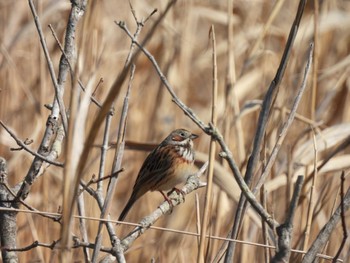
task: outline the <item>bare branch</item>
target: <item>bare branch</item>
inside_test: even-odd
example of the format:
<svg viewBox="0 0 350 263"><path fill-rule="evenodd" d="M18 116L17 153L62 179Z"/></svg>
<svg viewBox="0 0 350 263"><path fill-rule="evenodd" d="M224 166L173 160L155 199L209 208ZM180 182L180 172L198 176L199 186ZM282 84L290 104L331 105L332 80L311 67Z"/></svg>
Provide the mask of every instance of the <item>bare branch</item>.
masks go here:
<svg viewBox="0 0 350 263"><path fill-rule="evenodd" d="M0 243L2 247L16 247L17 229L17 219L16 221L17 212L7 211L2 211L0 214ZM0 207L4 207L9 208L12 206L13 196L9 193L13 190L5 187L7 184L7 177L8 173L7 168L7 164L6 160L2 157L0 157ZM10 251L1 250L1 253L3 262L18 262L18 254Z"/></svg>
<svg viewBox="0 0 350 263"><path fill-rule="evenodd" d="M273 219L264 209L252 193L249 188L244 181L238 167L232 157L232 154L227 145L223 139L223 137L216 127L206 126L189 107L186 106L176 95L173 89L160 69L156 61L149 51L144 48L145 47L136 41L132 36L130 32L127 28L123 22L118 22L117 25L124 30L127 34L132 40L147 57L151 61L157 72L161 80L168 90L172 97L174 102L182 109L185 114L205 132L209 135L213 137L220 145L223 151L221 156L226 159L240 188L245 195L248 200L251 204L262 217L266 220L270 227L279 226L278 222Z"/></svg>
<svg viewBox="0 0 350 263"><path fill-rule="evenodd" d="M275 101L279 88L282 79L287 65L292 48L304 10L306 2L305 0L300 0L296 16L291 27L286 45L278 68L276 74L269 87L265 95L260 113L254 138L252 152L249 158L244 179L247 185L250 185L260 156L260 151L270 114L271 109ZM241 223L242 217L244 213L246 205L246 196L242 193L237 208L231 233L231 238L236 238L238 234ZM232 262L235 248L235 243L230 243L225 258L225 262Z"/></svg>
<svg viewBox="0 0 350 263"><path fill-rule="evenodd" d="M48 50L45 39L39 19L34 5L32 0L29 0L29 4L36 26L45 56L48 66L52 82L53 82L55 93L55 97L59 107L59 111L62 119L63 127L64 125L65 134L67 134L68 128L68 121L64 104L63 99L63 94L56 78L55 72L54 69Z"/></svg>
<svg viewBox="0 0 350 263"><path fill-rule="evenodd" d="M341 216L342 212L342 209L345 213L350 207L350 189L348 189L347 192L344 197L342 204L338 206L338 207L330 219L323 227L316 238L311 246L305 255L302 261L302 263L310 263L314 261L316 256L318 252L322 250L322 249L329 239L330 236L339 221L343 217Z"/></svg>
<svg viewBox="0 0 350 263"><path fill-rule="evenodd" d="M287 217L284 224L283 224L276 229L278 236L278 251L274 258L270 261L273 263L285 262L289 262L289 260L291 249L292 241L293 223L295 212L297 208L299 198L303 183L304 177L299 175L296 184L295 182L295 187L292 199L290 205Z"/></svg>
<svg viewBox="0 0 350 263"><path fill-rule="evenodd" d="M211 138L209 150L209 164L207 184L204 209L200 235L200 244L197 257L197 262L205 263L205 254L204 249L206 246L206 234L209 221L212 191L213 179L214 169L214 165L216 153L216 143L214 139L215 138ZM212 102L211 121L214 127L216 126L217 118L217 95L218 91L217 74L216 39L214 26L212 25L210 29L210 34L212 42L212 61L213 65L212 72Z"/></svg>
<svg viewBox="0 0 350 263"><path fill-rule="evenodd" d="M118 133L117 144L117 148L115 152L114 162L113 164L112 173L115 173L121 169L121 165L123 154L124 154L125 136L126 123L128 110L130 90L132 86L132 82L134 77L135 67L136 66L132 65L130 73L130 78L128 88L124 100L123 107L120 119ZM107 191L102 210L101 211L100 218L105 218L109 213L109 208L111 203L112 195L114 192L117 182L117 177L111 177L109 182ZM96 246L93 253L92 257L92 261L95 262L98 256L98 252L100 251L100 247L102 244L102 233L101 233L103 225L102 222L99 225L95 241ZM125 261L123 253L117 253L118 257L123 261ZM112 244L119 241L112 240L113 238L116 239L116 237L111 237Z"/></svg>
<svg viewBox="0 0 350 263"><path fill-rule="evenodd" d="M9 128L0 120L0 124L10 135L16 142L20 147L34 156L35 156L48 163L56 166L63 167L64 165L63 163L57 162L54 161L40 154L33 151L28 147L26 143L19 139L17 137L11 129Z"/></svg>
<svg viewBox="0 0 350 263"><path fill-rule="evenodd" d="M52 34L55 39L55 40L65 59L68 64L71 75L73 75L73 70L68 58L66 54L65 53L64 49L57 36L51 24L48 25L48 26L50 29ZM95 93L98 86L97 86L95 90L92 94L91 97L91 101L100 108L101 108L101 105L96 99L93 95ZM78 83L81 89L85 92L86 89L85 88L80 79L78 79ZM101 82L102 81L98 82L101 83Z"/></svg>
<svg viewBox="0 0 350 263"><path fill-rule="evenodd" d="M341 211L341 220L343 232L343 239L341 244L335 256L332 261L334 263L336 262L340 255L340 254L344 247L347 239L348 237L346 222L345 216L344 199L344 188L345 176L345 172L343 171L341 175L341 190L340 194L341 198L341 205L340 203Z"/></svg>
<svg viewBox="0 0 350 263"><path fill-rule="evenodd" d="M177 194L175 190L169 197L170 201L172 202L172 206L169 205L168 201L164 201L153 213L148 216L144 217L140 222L141 227L139 226L130 232L126 237L121 240L122 251L126 251L133 243L136 239L140 236L151 226L163 215L170 212L173 208L183 202L184 196ZM206 185L206 183L200 181L200 177L205 171L209 163L205 163L197 173L189 177L185 185L181 190L185 195L186 195L197 189Z"/></svg>

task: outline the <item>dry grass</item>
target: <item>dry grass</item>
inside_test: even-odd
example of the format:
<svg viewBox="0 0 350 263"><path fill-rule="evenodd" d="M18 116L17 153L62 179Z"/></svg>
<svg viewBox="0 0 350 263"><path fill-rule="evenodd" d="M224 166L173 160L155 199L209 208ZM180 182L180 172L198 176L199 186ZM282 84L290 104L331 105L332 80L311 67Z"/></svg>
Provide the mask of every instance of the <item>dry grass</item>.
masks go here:
<svg viewBox="0 0 350 263"><path fill-rule="evenodd" d="M157 30L147 47L155 57L179 97L206 123L210 121L212 71L209 29L211 24L215 25L218 59L218 126L222 131L228 121L225 137L243 173L251 148L260 107L245 107L250 101L262 99L276 71L297 6L297 1L284 1L255 51L253 46L260 37L273 9L273 1L234 1L233 19L234 29L233 37L235 82L234 91L236 98L227 101L225 86L227 63L227 1L180 1L174 7ZM311 80L297 112L303 118L297 118L288 133L265 187L267 194L267 209L279 222L283 222L293 182L299 174L307 175L313 170L314 158L313 129L316 133L318 163L322 161L332 149L350 134L350 110L349 105L350 4L347 0L321 1L318 43L318 64L315 108L312 103ZM0 36L1 42L0 65L0 119L15 131L20 139L30 138L35 141L29 146L35 150L40 144L48 113L43 105L52 102L54 91L30 10L26 1L0 1ZM105 0L92 3L83 37L82 22L78 28L76 40L79 54L80 78L85 85L96 86L100 78L104 80L95 97L102 102L116 77L121 70L128 52L130 41L112 21L124 20L133 33L135 26L127 1L111 1ZM185 127L201 135L195 146L198 152L208 154L210 138L200 131L172 101L151 64L142 54L136 64L135 78L131 94L126 133L126 140L157 143L174 128ZM307 217L310 183L304 188L296 216L292 248L299 249L308 248L339 202L340 172L349 169L350 152L346 149L335 156L318 173L314 190L315 210L311 223L309 244L303 244ZM267 130L264 150L268 155L273 147L302 77L309 45L313 38L313 1L308 2L293 50ZM147 262L153 258L158 262L196 262L198 243L196 237L155 230L150 230L139 239L126 254L128 262ZM63 170L50 166L36 182L26 202L42 211L56 212L62 204ZM47 25L51 24L62 42L70 6L68 1L36 1L37 7L52 60L57 70L61 53ZM38 215L18 213L18 247L26 246L36 240L49 243L59 238L60 225ZM126 149L122 165L125 170L120 176L111 210L112 219L117 218L131 192L133 184L146 153ZM231 226L237 202L229 197L214 184L209 234L225 238ZM16 147L15 143L2 128L0 134L0 155L8 159L9 181L13 185L23 180L34 157L23 151L10 151L9 147ZM196 232L195 194L190 194L184 204L174 209L173 214L164 216L157 226ZM162 199L158 193L149 193L134 206L127 218L130 222L136 222L158 206ZM246 216L239 236L240 240L263 243L261 224L251 212L251 217ZM264 250L260 247L238 244L234 262L262 262ZM50 258L59 261L51 250L39 247L19 254L21 262L49 262ZM155 8L164 9L166 1L133 1L138 18L145 17ZM92 148L83 177L86 181L98 173L100 149ZM334 256L341 243L342 229L339 223L324 251L326 255ZM125 84L116 102L116 108L112 123L111 141L115 141L123 98L127 88ZM86 216L100 217L99 210L92 197L86 194ZM223 241L211 240L207 252L208 263L213 261ZM98 224L92 221L88 223L89 242L94 242ZM85 134L89 129L98 109L91 104ZM110 173L114 150L109 150L105 174ZM132 228L119 225L116 232L121 238ZM199 190L199 208L203 211L205 189ZM68 79L65 100L68 106L72 80ZM340 257L350 260L348 241ZM233 112L235 100L239 102L241 113L238 118ZM140 39L144 37L157 15L143 29ZM236 125L239 121L243 138L238 142ZM74 253L76 260L83 260L82 251L77 249ZM104 246L110 246L108 235L104 232ZM103 133L101 129L95 144L101 144ZM78 220L74 220L73 232L78 234ZM292 253L293 262L297 262L298 254ZM62 156L58 159L63 162L66 157ZM347 176L346 189L350 184Z"/></svg>

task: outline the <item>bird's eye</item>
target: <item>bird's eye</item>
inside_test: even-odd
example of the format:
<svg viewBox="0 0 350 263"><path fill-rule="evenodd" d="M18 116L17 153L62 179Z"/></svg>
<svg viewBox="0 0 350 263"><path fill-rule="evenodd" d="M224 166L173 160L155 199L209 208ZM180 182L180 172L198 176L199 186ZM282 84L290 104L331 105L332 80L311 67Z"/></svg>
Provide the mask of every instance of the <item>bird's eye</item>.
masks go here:
<svg viewBox="0 0 350 263"><path fill-rule="evenodd" d="M180 133L181 138L182 137L185 137L185 133L181 132L183 133Z"/></svg>

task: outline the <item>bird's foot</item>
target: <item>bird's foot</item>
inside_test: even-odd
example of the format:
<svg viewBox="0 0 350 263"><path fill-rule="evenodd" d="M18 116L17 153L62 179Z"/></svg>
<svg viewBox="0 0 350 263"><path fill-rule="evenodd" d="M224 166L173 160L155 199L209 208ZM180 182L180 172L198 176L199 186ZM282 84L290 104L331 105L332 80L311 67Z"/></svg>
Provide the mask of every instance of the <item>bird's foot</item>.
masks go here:
<svg viewBox="0 0 350 263"><path fill-rule="evenodd" d="M185 192L182 190L175 187L167 193L167 197L168 196L175 191L179 196L181 193L182 198L182 201L185 202Z"/></svg>
<svg viewBox="0 0 350 263"><path fill-rule="evenodd" d="M170 213L172 213L173 209L174 205L173 207L172 201L169 199L168 195L164 194L163 191L159 191L163 196L165 200L166 201L167 201L170 207Z"/></svg>

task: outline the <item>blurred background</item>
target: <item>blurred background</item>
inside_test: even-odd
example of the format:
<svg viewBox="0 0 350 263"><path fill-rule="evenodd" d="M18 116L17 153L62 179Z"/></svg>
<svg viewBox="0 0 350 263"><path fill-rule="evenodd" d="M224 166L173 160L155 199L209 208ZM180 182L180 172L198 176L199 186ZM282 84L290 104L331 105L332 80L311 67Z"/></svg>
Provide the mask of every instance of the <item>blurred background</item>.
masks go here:
<svg viewBox="0 0 350 263"><path fill-rule="evenodd" d="M207 124L211 119L212 51L209 29L214 24L217 44L218 82L218 124L243 174L251 149L262 99L277 70L299 1L271 1L265 0L233 1L233 9L228 8L228 1L189 1L179 0L169 12L146 47L153 55L178 96ZM289 202L293 182L297 175L307 175L313 170L314 156L313 134L316 138L318 162L322 162L329 152L350 134L350 108L345 104L349 102L350 78L350 2L338 0L318 1L319 15L317 27L316 58L317 70L309 76L308 86L298 109L298 115L287 135L271 174L266 183L267 209L279 222L283 222ZM0 0L0 119L13 130L20 139L32 139L31 149L36 150L40 144L49 112L43 105L53 102L54 91L34 22L27 1ZM102 103L123 66L130 47L130 39L113 21L124 21L132 33L137 28L127 1L115 1L105 0L92 2L84 31L80 20L76 36L81 81L86 85L96 86L103 79L94 96ZM201 136L195 143L198 159L206 161L210 139L175 105L149 60L142 53L136 63L135 77L131 93L126 132L126 141L157 144L175 128L184 127ZM266 133L263 152L260 165L264 163L274 145L291 106L303 76L309 45L314 39L315 1L308 1ZM292 248L307 249L339 203L340 174L342 170L349 171L350 161L349 148L336 155L318 174L315 189L315 206L308 244L304 243L309 199L309 187L305 187L297 212ZM128 262L149 262L152 258L159 262L196 262L198 243L197 237L156 230L150 230L133 244L126 255ZM57 74L61 52L47 25L51 24L62 44L70 8L70 1L45 1L35 2L55 69ZM41 170L42 175L35 183L26 201L40 211L57 212L62 204L62 169L52 166ZM37 240L48 244L59 238L60 224L34 214L18 213L18 247L26 246ZM111 211L111 218L116 219L131 193L134 181L148 152L126 149L122 165L125 171L120 174ZM214 185L209 234L225 238L231 228L237 202L227 197L220 186ZM0 155L8 160L9 180L12 186L22 181L34 157L24 151L10 151L10 147L18 147L4 129L0 129ZM175 208L172 214L165 216L155 225L173 229L197 232L195 194L191 193L181 206ZM156 7L159 11L146 23L138 39L142 40L166 5L167 1L131 1L139 19L146 18ZM159 193L147 193L132 209L125 220L137 222L156 208L164 199ZM261 221L250 209L250 216L246 216L239 236L239 240L263 243ZM234 262L263 262L264 248L238 243ZM21 262L58 262L54 251L39 247L19 254ZM110 139L115 144L121 109L127 85L125 84L116 102ZM83 178L87 181L98 172L100 148L94 147ZM323 253L334 257L341 243L342 229L339 223ZM212 239L207 248L207 262L214 261L223 242ZM85 194L87 216L100 217L100 212L93 198ZM90 129L98 108L91 103L85 134ZM89 241L94 242L98 222L88 222ZM106 174L110 173L115 149L112 147L108 153ZM233 176L225 164L217 154L217 161L222 173ZM228 51L228 13L232 15L231 47ZM69 77L66 84L65 102L68 106L72 83ZM117 226L117 233L121 238L133 228L126 226ZM197 191L201 213L203 208L205 188ZM340 257L350 260L349 240ZM84 261L82 249L75 249L76 262ZM79 221L75 219L73 232L79 236ZM108 234L104 231L103 245L110 246ZM102 144L103 128L95 144ZM299 254L293 252L292 261L297 262ZM350 185L347 178L345 190ZM65 157L61 156L58 160L63 162Z"/></svg>

